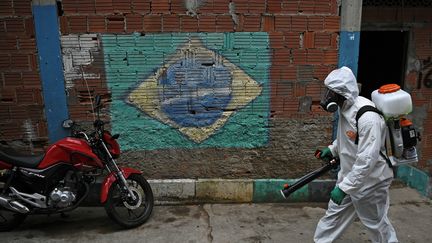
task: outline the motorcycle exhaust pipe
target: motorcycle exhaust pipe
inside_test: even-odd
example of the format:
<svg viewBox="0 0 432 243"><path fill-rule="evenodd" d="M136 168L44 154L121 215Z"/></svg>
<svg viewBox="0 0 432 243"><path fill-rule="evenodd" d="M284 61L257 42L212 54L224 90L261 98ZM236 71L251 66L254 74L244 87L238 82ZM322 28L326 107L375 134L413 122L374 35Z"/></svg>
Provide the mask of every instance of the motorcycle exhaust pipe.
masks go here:
<svg viewBox="0 0 432 243"><path fill-rule="evenodd" d="M312 181L321 176L332 169L336 168L339 163L338 159L334 158L325 165L324 166L313 171L305 175L298 180L298 181L291 185L286 184L284 185L284 189L280 190L281 195L286 199L293 193Z"/></svg>
<svg viewBox="0 0 432 243"><path fill-rule="evenodd" d="M17 212L22 214L29 213L30 211L27 207L17 201L6 198L2 196L0 196L0 206L12 211Z"/></svg>

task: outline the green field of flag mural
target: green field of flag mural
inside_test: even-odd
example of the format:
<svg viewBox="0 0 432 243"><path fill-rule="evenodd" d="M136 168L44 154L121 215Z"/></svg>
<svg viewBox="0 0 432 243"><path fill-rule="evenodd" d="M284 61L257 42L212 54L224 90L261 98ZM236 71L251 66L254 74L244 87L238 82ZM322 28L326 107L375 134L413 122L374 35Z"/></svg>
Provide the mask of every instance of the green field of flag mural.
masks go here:
<svg viewBox="0 0 432 243"><path fill-rule="evenodd" d="M269 90L269 77L270 59L268 34L263 32L241 32L237 33L185 33L114 35L106 34L102 36L102 42L107 83L112 95L110 110L113 132L122 134L120 141L124 149L197 148L200 147L238 147L249 148L265 146L268 142Z"/></svg>

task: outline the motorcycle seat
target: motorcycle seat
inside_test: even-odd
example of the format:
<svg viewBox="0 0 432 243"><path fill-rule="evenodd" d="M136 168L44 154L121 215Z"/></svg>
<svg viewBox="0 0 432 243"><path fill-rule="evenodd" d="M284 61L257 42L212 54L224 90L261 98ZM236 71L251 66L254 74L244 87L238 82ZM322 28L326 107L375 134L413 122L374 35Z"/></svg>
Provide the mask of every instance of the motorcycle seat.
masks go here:
<svg viewBox="0 0 432 243"><path fill-rule="evenodd" d="M0 150L0 161L19 167L32 168L37 168L40 163L43 159L45 154L32 156L23 155L19 155L13 154L10 152L6 150Z"/></svg>

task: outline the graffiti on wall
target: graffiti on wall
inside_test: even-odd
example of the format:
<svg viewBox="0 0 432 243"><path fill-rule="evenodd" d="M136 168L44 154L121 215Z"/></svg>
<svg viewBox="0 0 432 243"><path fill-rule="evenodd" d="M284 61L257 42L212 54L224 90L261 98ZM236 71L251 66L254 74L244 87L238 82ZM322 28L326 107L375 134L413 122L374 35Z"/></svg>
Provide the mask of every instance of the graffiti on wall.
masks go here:
<svg viewBox="0 0 432 243"><path fill-rule="evenodd" d="M122 134L122 145L128 149L151 149L179 147L255 147L267 144L268 136L267 125L269 102L268 71L270 65L268 49L268 35L264 33L243 33L203 33L191 34L187 33L139 35L102 35L102 42L107 83L112 93L111 117L113 131Z"/></svg>
<svg viewBox="0 0 432 243"><path fill-rule="evenodd" d="M428 59L423 62L422 69L421 68L419 79L422 85L427 88L432 88L432 61L430 57Z"/></svg>
<svg viewBox="0 0 432 243"><path fill-rule="evenodd" d="M61 37L62 55L65 80L65 84L66 88L72 88L74 85L74 80L79 80L84 79L88 80L95 79L99 79L100 75L96 72L89 71L86 67L92 65L94 61L96 56L99 55L100 49L99 41L97 34L84 34L80 35L66 35Z"/></svg>

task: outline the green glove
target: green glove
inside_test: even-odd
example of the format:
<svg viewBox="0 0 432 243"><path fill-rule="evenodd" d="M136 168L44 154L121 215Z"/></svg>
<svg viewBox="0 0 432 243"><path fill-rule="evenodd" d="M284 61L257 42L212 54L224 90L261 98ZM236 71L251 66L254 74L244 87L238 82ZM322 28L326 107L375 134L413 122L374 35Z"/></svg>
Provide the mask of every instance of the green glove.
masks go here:
<svg viewBox="0 0 432 243"><path fill-rule="evenodd" d="M327 162L329 162L333 157L332 153L331 152L330 148L327 147L325 148L320 151L319 158Z"/></svg>
<svg viewBox="0 0 432 243"><path fill-rule="evenodd" d="M342 201L346 195L347 194L343 191L337 186L331 191L330 197L332 201L338 205L340 205Z"/></svg>

